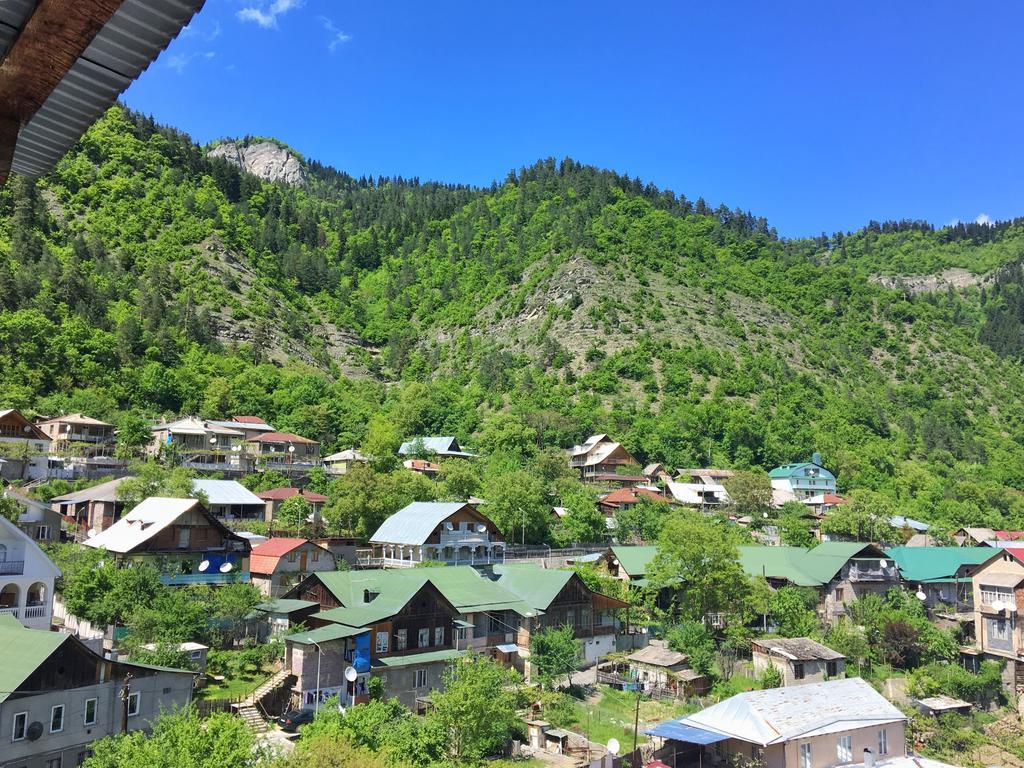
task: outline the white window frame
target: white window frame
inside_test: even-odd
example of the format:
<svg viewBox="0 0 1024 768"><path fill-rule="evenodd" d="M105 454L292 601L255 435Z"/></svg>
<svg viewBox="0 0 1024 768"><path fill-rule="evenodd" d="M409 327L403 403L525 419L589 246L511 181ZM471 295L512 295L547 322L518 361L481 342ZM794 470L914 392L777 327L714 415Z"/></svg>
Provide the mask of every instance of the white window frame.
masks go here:
<svg viewBox="0 0 1024 768"><path fill-rule="evenodd" d="M887 729L883 728L878 731L878 749L879 755L888 755L888 746Z"/></svg>
<svg viewBox="0 0 1024 768"><path fill-rule="evenodd" d="M987 585L982 583L980 587L981 604L986 605L991 605L998 601L1004 602L1009 602L1013 600L1013 591L1009 588L991 585Z"/></svg>
<svg viewBox="0 0 1024 768"><path fill-rule="evenodd" d="M21 741L25 739L27 735L28 721L28 712L26 711L14 713L12 723L11 741ZM21 735L17 737L17 726L20 717L22 725L21 730Z"/></svg>
<svg viewBox="0 0 1024 768"><path fill-rule="evenodd" d="M36 541L45 541L50 539L51 531L51 527L48 525L38 525L36 528Z"/></svg>
<svg viewBox="0 0 1024 768"><path fill-rule="evenodd" d="M375 642L375 652L378 653L388 653L389 637L388 632L377 632Z"/></svg>
<svg viewBox="0 0 1024 768"><path fill-rule="evenodd" d="M837 761L841 764L848 764L853 762L852 735L840 735L837 740Z"/></svg>
<svg viewBox="0 0 1024 768"><path fill-rule="evenodd" d="M811 743L802 743L799 748L800 762L800 768L812 768L812 758Z"/></svg>
<svg viewBox="0 0 1024 768"><path fill-rule="evenodd" d="M92 697L93 698L86 699L83 714L83 722L85 726L95 725L97 721L98 705L98 698ZM89 717L89 708L91 702L93 708L91 720Z"/></svg>
<svg viewBox="0 0 1024 768"><path fill-rule="evenodd" d="M1012 624L1010 619L998 617L991 620L989 627L989 639L1003 641L1009 641L1012 636Z"/></svg>
<svg viewBox="0 0 1024 768"><path fill-rule="evenodd" d="M49 724L49 734L64 732L65 721L64 723L65 707L62 703L51 707L51 714ZM53 728L55 715L58 709L60 710L60 728Z"/></svg>
<svg viewBox="0 0 1024 768"><path fill-rule="evenodd" d="M418 631L418 648L424 648L429 647L430 641L430 628L420 628Z"/></svg>
<svg viewBox="0 0 1024 768"><path fill-rule="evenodd" d="M414 672L414 689L424 688L427 686L426 677L426 669L416 669Z"/></svg>
<svg viewBox="0 0 1024 768"><path fill-rule="evenodd" d="M439 646L444 644L444 626L437 626L434 630L434 645Z"/></svg>
<svg viewBox="0 0 1024 768"><path fill-rule="evenodd" d="M408 646L407 628L397 629L395 635L395 650L398 651L406 650Z"/></svg>
<svg viewBox="0 0 1024 768"><path fill-rule="evenodd" d="M190 653L190 659L194 661L199 661L202 657L202 650L191 650Z"/></svg>
<svg viewBox="0 0 1024 768"><path fill-rule="evenodd" d="M141 692L136 691L129 694L128 699L128 716L129 718L138 716L141 711ZM134 708L133 705L133 700L134 702Z"/></svg>

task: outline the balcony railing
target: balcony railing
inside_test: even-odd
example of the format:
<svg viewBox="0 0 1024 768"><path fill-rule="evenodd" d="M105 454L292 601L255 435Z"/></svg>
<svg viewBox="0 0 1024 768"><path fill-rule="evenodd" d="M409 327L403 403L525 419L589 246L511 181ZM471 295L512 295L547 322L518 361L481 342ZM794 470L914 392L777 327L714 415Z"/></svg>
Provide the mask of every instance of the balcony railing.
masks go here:
<svg viewBox="0 0 1024 768"><path fill-rule="evenodd" d="M491 544L490 539L489 532L463 531L442 531L440 534L440 544L443 546L450 546L454 547L463 546L473 546Z"/></svg>
<svg viewBox="0 0 1024 768"><path fill-rule="evenodd" d="M44 605L38 605L34 606L27 606L24 611L24 618L27 619L42 618L46 616L48 612L48 606Z"/></svg>
<svg viewBox="0 0 1024 768"><path fill-rule="evenodd" d="M849 569L847 576L850 581L884 581L895 580L897 577L897 570L895 566L875 566L871 567L858 564L852 564Z"/></svg>
<svg viewBox="0 0 1024 768"><path fill-rule="evenodd" d="M22 560L5 560L0 562L0 575L23 575L25 562Z"/></svg>
<svg viewBox="0 0 1024 768"><path fill-rule="evenodd" d="M8 615L12 616L16 619L20 617L20 610L16 607L0 607L0 615Z"/></svg>
<svg viewBox="0 0 1024 768"><path fill-rule="evenodd" d="M251 580L249 572L242 572L235 571L227 573L216 572L210 573L175 574L160 574L160 582L168 586L180 586L196 584L215 585L234 583L247 583Z"/></svg>

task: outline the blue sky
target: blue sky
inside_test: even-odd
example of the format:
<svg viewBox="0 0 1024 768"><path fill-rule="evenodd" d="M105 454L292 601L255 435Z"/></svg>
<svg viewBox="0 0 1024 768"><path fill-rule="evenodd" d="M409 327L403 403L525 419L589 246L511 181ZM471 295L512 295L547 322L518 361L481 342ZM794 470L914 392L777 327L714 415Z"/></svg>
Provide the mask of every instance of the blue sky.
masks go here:
<svg viewBox="0 0 1024 768"><path fill-rule="evenodd" d="M209 0L190 26L126 93L125 103L192 134L197 141L248 134L277 136L306 155L356 175L399 175L483 185L541 157L568 157L629 174L684 194L762 214L787 237L855 229L872 219L923 218L940 225L954 220L1003 219L1024 214L1024 111L1021 30L1024 26L1024 5L1014 3L894 2L601 2L339 2L335 0Z"/></svg>

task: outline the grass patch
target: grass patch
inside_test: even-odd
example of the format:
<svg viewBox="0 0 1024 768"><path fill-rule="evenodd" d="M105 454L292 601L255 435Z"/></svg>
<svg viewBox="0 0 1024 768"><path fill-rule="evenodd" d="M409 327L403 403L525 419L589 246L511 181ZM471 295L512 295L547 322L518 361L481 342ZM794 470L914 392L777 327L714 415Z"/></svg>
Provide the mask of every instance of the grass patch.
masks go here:
<svg viewBox="0 0 1024 768"><path fill-rule="evenodd" d="M618 739L624 751L632 750L633 729L637 697L635 693L620 691L605 685L597 686L598 698L584 701L572 699L570 707L560 707L552 712L551 719L553 725L587 735L592 742L605 744L612 738ZM678 717L696 710L697 706L679 702L643 699L640 704L638 744L646 743L649 738L641 732L646 728L662 721Z"/></svg>
<svg viewBox="0 0 1024 768"><path fill-rule="evenodd" d="M226 675L223 682L214 682L211 678L207 678L208 682L206 687L196 692L195 699L232 699L241 698L252 692L274 674L273 666L268 665L258 670L250 668L240 673Z"/></svg>

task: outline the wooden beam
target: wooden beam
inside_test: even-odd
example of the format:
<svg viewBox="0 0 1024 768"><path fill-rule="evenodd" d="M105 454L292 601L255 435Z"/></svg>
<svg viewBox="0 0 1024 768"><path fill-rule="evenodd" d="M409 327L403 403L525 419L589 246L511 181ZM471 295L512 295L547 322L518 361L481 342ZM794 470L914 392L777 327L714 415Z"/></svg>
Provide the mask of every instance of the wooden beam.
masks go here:
<svg viewBox="0 0 1024 768"><path fill-rule="evenodd" d="M20 127L19 121L13 117L0 116L0 186L4 185L10 173L13 156Z"/></svg>
<svg viewBox="0 0 1024 768"><path fill-rule="evenodd" d="M40 0L35 10L0 63L0 111L3 117L16 118L22 125L32 118L64 76L122 4L123 0Z"/></svg>

